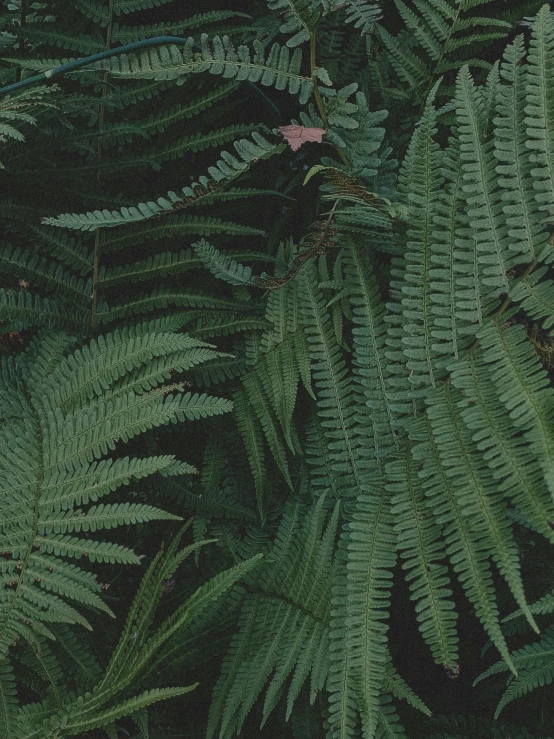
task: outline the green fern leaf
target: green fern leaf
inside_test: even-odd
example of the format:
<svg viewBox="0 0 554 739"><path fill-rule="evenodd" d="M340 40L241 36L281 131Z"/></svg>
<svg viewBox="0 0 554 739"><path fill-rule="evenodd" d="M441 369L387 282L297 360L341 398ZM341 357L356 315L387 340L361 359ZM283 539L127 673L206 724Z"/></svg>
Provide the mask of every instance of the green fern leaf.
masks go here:
<svg viewBox="0 0 554 739"><path fill-rule="evenodd" d="M18 735L16 721L16 714L17 704L15 679L11 665L7 662L3 661L0 665L0 729L1 735L7 739L17 739Z"/></svg>
<svg viewBox="0 0 554 739"><path fill-rule="evenodd" d="M194 249L205 265L216 278L222 279L232 285L254 285L255 281L252 276L252 271L250 267L245 267L230 257L219 251L204 240L193 244Z"/></svg>
<svg viewBox="0 0 554 739"><path fill-rule="evenodd" d="M109 71L112 75L125 79L178 80L186 75L205 72L221 75L241 81L246 80L268 86L275 86L277 90L287 89L292 94L299 94L301 103L305 103L312 93L313 85L311 77L306 77L300 74L302 57L299 48L290 54L289 48L273 44L267 56L263 44L258 40L253 41L253 54L245 44L235 48L228 36L215 36L210 40L207 34L202 34L200 38L201 51L194 51L195 42L191 37L184 46L169 45L133 56L125 55L95 63L94 68Z"/></svg>

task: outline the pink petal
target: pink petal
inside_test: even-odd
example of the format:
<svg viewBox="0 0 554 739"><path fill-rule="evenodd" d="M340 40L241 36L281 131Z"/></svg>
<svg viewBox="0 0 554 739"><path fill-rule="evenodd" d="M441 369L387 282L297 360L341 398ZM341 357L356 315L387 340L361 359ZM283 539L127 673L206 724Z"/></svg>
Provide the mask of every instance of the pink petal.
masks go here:
<svg viewBox="0 0 554 739"><path fill-rule="evenodd" d="M293 151L297 151L305 142L314 142L321 143L323 135L327 132L324 128L298 126L293 125L279 127L279 133L281 133L286 140Z"/></svg>

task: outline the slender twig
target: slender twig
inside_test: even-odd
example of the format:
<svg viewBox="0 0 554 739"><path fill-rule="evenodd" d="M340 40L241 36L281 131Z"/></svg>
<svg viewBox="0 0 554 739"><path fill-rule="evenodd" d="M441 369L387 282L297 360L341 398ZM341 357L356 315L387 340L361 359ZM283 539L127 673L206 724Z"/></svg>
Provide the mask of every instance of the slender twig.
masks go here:
<svg viewBox="0 0 554 739"><path fill-rule="evenodd" d="M314 97L318 111L323 123L325 129L329 129L329 124L328 117L326 112L315 72L317 68L316 59L316 32L315 29L311 32L310 39L310 73L313 85ZM346 166L351 167L350 161L342 149L335 144L334 146L337 153L341 160Z"/></svg>

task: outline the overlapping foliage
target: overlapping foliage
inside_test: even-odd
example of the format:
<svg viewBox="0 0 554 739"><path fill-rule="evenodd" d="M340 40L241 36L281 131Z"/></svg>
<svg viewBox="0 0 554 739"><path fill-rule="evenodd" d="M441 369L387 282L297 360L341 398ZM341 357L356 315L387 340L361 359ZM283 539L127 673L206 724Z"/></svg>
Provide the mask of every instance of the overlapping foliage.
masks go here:
<svg viewBox="0 0 554 739"><path fill-rule="evenodd" d="M2 14L4 83L130 42L137 47L67 73L54 88L30 87L0 100L3 172L0 317L3 341L1 401L0 520L2 594L0 598L0 734L9 738L78 736L95 729L111 737L275 735L295 738L549 736L554 717L539 688L552 682L552 586L548 566L554 535L554 391L552 382L554 150L554 20L550 7L531 2L520 9L470 0L395 0L394 7L367 0L276 0L249 3L251 15L206 5L185 18L178 2L80 0L71 6L56 1L8 6ZM448 679L482 671L508 723L492 725L490 714L427 718L444 708L420 677L435 664L448 693ZM113 610L120 621L137 578L117 574L112 588L105 563L139 564L138 550L152 558L122 630L105 625ZM277 130L290 117L300 125L326 129L322 144L305 144L292 155ZM191 514L190 543L178 554L179 532L164 555L151 545ZM464 635L469 627L476 645L486 646L480 667L468 663ZM529 719L508 712L515 699L529 700ZM193 705L173 686L199 682ZM184 37L143 48L139 41L168 34ZM164 713L145 707L167 697L177 698ZM113 543L100 541L95 532L116 527ZM409 660L400 647L403 628L410 633ZM96 643L97 629L106 629L108 645ZM175 570L194 551L194 564ZM504 695L499 675L510 675Z"/></svg>

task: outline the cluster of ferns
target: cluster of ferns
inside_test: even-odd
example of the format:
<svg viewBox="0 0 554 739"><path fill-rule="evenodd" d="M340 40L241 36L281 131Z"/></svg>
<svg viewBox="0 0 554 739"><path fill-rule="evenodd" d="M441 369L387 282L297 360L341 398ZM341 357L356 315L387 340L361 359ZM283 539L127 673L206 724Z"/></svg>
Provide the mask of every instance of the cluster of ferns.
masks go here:
<svg viewBox="0 0 554 739"><path fill-rule="evenodd" d="M0 739L171 739L265 739L545 739L554 736L554 576L554 121L554 8L534 0L250 0L235 11L217 0L10 0L0 14ZM279 130L323 129L293 149Z"/></svg>

